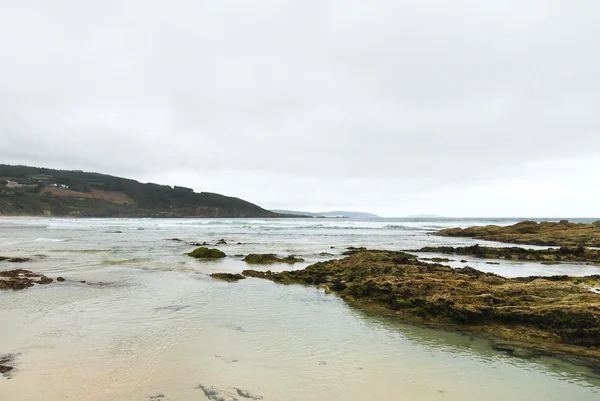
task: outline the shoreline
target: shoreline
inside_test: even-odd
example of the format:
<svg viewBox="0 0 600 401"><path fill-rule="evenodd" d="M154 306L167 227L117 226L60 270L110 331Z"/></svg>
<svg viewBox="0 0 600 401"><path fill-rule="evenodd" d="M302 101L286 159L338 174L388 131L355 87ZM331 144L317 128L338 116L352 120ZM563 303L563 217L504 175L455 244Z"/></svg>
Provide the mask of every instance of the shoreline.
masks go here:
<svg viewBox="0 0 600 401"><path fill-rule="evenodd" d="M484 273L469 267L457 268L417 261L416 256L394 251L362 251L342 259L313 264L302 270L278 272L249 270L242 271L243 276L265 279L281 284L297 284L321 287L327 292L336 294L349 304L380 316L391 317L403 322L476 335L490 340L500 350L519 356L553 356L574 363L590 367L600 373L600 296L589 290L600 284L600 275L583 277L562 276L507 278L491 273Z"/></svg>

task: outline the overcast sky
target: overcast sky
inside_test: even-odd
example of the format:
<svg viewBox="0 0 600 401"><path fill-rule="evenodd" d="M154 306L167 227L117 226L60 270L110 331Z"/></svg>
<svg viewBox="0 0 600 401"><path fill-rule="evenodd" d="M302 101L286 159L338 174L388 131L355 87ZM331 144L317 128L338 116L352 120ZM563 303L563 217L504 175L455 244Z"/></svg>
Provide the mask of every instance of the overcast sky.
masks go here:
<svg viewBox="0 0 600 401"><path fill-rule="evenodd" d="M542 0L436 1L414 0L365 1L341 0L172 1L144 0L60 1L0 0L0 162L93 171L240 197L265 207L315 211L360 210L390 217L429 213L452 216L600 216L600 1Z"/></svg>

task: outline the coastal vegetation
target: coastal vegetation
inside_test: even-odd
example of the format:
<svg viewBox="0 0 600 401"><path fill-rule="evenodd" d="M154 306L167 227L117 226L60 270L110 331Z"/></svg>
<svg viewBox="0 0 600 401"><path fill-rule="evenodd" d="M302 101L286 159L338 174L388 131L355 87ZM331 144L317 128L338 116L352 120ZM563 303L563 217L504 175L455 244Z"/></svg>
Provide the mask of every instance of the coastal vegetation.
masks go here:
<svg viewBox="0 0 600 401"><path fill-rule="evenodd" d="M545 263L578 262L600 263L600 250L592 249L583 246L575 247L569 247L563 246L559 248L537 249L526 249L518 247L497 247L481 246L477 244L473 246L457 247L444 246L426 247L415 250L409 250L406 252L423 252L473 256L478 258L501 259L517 261L532 261ZM438 258L431 258L436 262L449 261Z"/></svg>
<svg viewBox="0 0 600 401"><path fill-rule="evenodd" d="M328 292L336 293L351 304L382 314L436 326L479 334L502 341L503 349L526 349L528 353L552 354L600 368L600 295L593 292L600 284L600 276L576 277L561 276L545 277L506 278L494 274L482 272L469 267L455 269L447 266L422 262L413 255L401 252L384 251L355 253L343 259L316 263L302 270L280 272L244 270L242 275L270 280L282 284L297 284L321 286Z"/></svg>
<svg viewBox="0 0 600 401"><path fill-rule="evenodd" d="M304 259L292 255L282 258L274 254L249 254L242 260L245 262L251 264L260 264L264 265L266 264L281 263L285 263L292 264L300 262L304 262Z"/></svg>
<svg viewBox="0 0 600 401"><path fill-rule="evenodd" d="M208 192L197 193L189 188L148 183L143 183L130 179L95 173L0 164L0 215L13 216L23 215L36 216L115 217L284 217L285 215L274 213L241 199Z"/></svg>
<svg viewBox="0 0 600 401"><path fill-rule="evenodd" d="M590 224L574 223L564 220L557 222L538 222L526 220L513 225L505 226L492 225L463 228L453 228L445 229L435 232L434 235L453 237L466 237L484 240L509 243L548 246L575 247L581 246L600 247L600 220Z"/></svg>

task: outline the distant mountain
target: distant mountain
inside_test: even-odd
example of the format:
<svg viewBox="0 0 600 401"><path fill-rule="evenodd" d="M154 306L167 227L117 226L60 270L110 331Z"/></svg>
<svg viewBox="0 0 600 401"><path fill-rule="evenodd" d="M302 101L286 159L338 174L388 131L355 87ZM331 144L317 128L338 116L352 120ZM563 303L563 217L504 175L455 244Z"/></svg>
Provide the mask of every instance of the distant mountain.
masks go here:
<svg viewBox="0 0 600 401"><path fill-rule="evenodd" d="M23 166L16 166L0 164L0 215L11 216L19 215L32 216L130 217L288 217L264 209L256 205L238 198L207 192L196 193L190 188L143 183L130 179L101 174L80 171L60 170Z"/></svg>
<svg viewBox="0 0 600 401"><path fill-rule="evenodd" d="M317 217L340 218L355 218L359 219L364 218L375 218L380 217L374 214L362 212L341 211L319 212L317 213L300 211L282 210L276 209L271 212L282 214L290 214L298 216Z"/></svg>

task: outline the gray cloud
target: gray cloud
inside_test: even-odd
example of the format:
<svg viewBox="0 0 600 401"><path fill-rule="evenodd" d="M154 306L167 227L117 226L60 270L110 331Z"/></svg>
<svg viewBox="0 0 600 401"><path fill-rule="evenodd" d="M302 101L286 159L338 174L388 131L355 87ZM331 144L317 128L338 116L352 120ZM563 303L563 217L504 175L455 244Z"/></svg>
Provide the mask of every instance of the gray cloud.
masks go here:
<svg viewBox="0 0 600 401"><path fill-rule="evenodd" d="M0 1L0 160L4 162L91 170L243 197L267 207L315 209L357 208L389 215L429 212L469 215L537 214L537 210L554 215L584 215L596 212L591 201L583 209L535 191L524 191L521 183L567 186L597 203L600 193L587 187L599 173L600 140L599 129L600 80L597 76L600 6L593 1L400 1L258 1L180 1L169 3L154 1ZM521 200L509 206L502 196ZM450 195L470 194L459 201Z"/></svg>

